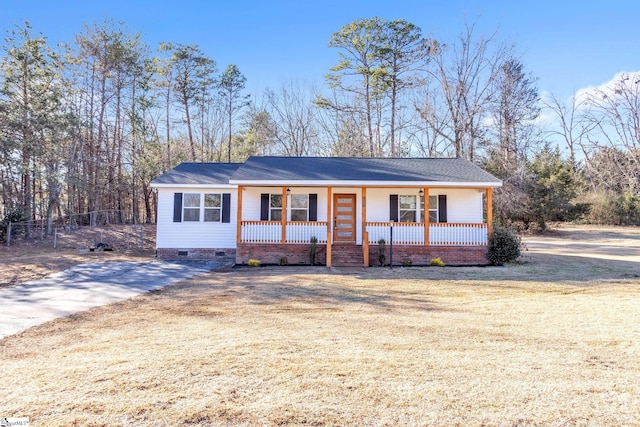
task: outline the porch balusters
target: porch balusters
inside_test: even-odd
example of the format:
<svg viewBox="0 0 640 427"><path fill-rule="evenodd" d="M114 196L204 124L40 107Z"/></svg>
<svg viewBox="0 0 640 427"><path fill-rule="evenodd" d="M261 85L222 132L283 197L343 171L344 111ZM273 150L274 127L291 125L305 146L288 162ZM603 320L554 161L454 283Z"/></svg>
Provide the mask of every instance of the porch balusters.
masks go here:
<svg viewBox="0 0 640 427"><path fill-rule="evenodd" d="M242 228L241 239L242 243L280 243L282 236L282 226L280 221L242 221Z"/></svg>
<svg viewBox="0 0 640 427"><path fill-rule="evenodd" d="M488 240L487 224L463 223L429 223L429 245L454 245L467 246L486 245ZM421 223L394 223L394 244L405 245L424 245L424 225ZM366 229L369 235L369 244L376 244L381 239L390 240L390 230L388 222L366 222Z"/></svg>
<svg viewBox="0 0 640 427"><path fill-rule="evenodd" d="M282 223L279 221L241 221L241 243L282 243ZM318 243L326 244L327 228L327 222L287 222L285 226L286 228L286 239L285 243L306 244L310 243L310 238L315 236L318 240Z"/></svg>
<svg viewBox="0 0 640 427"><path fill-rule="evenodd" d="M287 234L286 243L304 243L306 244L310 242L311 237L315 237L318 239L318 243L326 244L327 226L327 222L318 222L314 221L312 222L288 222L286 226Z"/></svg>

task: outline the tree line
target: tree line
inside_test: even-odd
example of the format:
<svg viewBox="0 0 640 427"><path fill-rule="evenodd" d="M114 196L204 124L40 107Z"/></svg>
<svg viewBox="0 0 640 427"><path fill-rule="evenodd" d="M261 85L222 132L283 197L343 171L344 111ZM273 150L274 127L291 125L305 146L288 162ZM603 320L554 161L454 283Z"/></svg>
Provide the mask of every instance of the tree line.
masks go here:
<svg viewBox="0 0 640 427"><path fill-rule="evenodd" d="M123 24L110 21L88 24L69 43L53 47L26 22L7 32L0 62L0 201L4 220L46 219L50 225L54 217L103 210L131 211L135 222L153 222L155 202L150 180L183 161L225 162L242 161L251 155L403 157L464 156L504 180L504 186L494 197L499 221L544 227L548 221L579 219L601 223L640 224L640 92L640 75L620 74L612 87L576 93L570 101L540 95L536 79L520 60L515 46L502 41L497 34L479 35L474 24L466 24L456 39L444 40L428 35L409 21L371 18L351 21L328 37L328 47L336 52L337 63L327 71L325 87L317 88L298 82L287 82L250 97L245 88L246 78L234 63L222 69L196 45L167 42L151 47ZM559 125L546 128L540 112L550 112Z"/></svg>

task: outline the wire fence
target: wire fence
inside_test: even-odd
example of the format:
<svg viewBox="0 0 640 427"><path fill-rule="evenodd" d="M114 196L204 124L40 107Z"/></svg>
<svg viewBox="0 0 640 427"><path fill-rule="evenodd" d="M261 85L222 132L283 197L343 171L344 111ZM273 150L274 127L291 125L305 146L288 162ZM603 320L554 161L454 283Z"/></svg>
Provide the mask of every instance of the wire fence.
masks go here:
<svg viewBox="0 0 640 427"><path fill-rule="evenodd" d="M40 220L20 222L9 222L0 229L0 241L8 247L24 245L43 244L45 247L83 249L95 251L111 250L142 251L155 248L155 225L143 225L134 223L133 216L130 212L115 210L102 210L56 218L50 222L44 219Z"/></svg>

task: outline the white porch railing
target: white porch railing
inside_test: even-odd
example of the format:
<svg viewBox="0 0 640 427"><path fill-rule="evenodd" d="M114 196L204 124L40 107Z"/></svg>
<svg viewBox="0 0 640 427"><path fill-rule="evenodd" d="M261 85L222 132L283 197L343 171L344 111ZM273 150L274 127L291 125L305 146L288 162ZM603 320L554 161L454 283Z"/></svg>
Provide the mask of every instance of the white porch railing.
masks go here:
<svg viewBox="0 0 640 427"><path fill-rule="evenodd" d="M424 245L424 224L420 223L401 223L395 222L393 228L393 244L420 245ZM384 239L387 243L390 242L391 235L389 222L366 222L366 229L369 235L369 244L376 244L380 239Z"/></svg>
<svg viewBox="0 0 640 427"><path fill-rule="evenodd" d="M318 240L317 243L327 243L327 222L322 222L311 221L309 222L288 222L286 225L286 243L310 243L310 238L315 236Z"/></svg>
<svg viewBox="0 0 640 427"><path fill-rule="evenodd" d="M282 243L282 223L279 221L241 221L241 243ZM327 222L286 222L286 238L285 243L309 243L311 237L315 236L318 239L318 243L327 243Z"/></svg>
<svg viewBox="0 0 640 427"><path fill-rule="evenodd" d="M282 223L279 221L241 221L241 243L281 243L282 239Z"/></svg>
<svg viewBox="0 0 640 427"><path fill-rule="evenodd" d="M429 245L474 246L488 244L488 231L487 224L473 223L431 223L429 226ZM424 224L420 223L394 223L393 230L393 244L414 245L424 245ZM369 244L375 244L381 239L385 239L386 242L390 242L390 227L388 222L366 222L366 229L369 235Z"/></svg>
<svg viewBox="0 0 640 427"><path fill-rule="evenodd" d="M488 231L487 224L473 223L430 223L429 228L429 245L470 246L486 245L488 241ZM241 243L282 243L282 223L278 221L241 221ZM309 243L311 237L315 236L321 244L327 243L327 222L286 222L286 243ZM424 245L424 223L394 223L393 236L393 244L406 245ZM366 228L370 244L376 244L381 238L390 243L390 228L388 222L366 222Z"/></svg>
<svg viewBox="0 0 640 427"><path fill-rule="evenodd" d="M430 224L429 231L429 240L431 245L451 245L474 246L484 245L488 244L488 229L487 224L474 223L468 224L444 223Z"/></svg>

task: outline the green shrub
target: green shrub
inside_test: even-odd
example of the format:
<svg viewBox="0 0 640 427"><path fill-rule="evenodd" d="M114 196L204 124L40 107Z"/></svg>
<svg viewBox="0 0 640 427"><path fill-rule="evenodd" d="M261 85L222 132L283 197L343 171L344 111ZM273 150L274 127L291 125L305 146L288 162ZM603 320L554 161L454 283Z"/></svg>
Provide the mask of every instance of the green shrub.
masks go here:
<svg viewBox="0 0 640 427"><path fill-rule="evenodd" d="M247 263L249 266L254 267L260 267L261 265L261 261L256 259L250 259Z"/></svg>
<svg viewBox="0 0 640 427"><path fill-rule="evenodd" d="M378 258L380 265L380 266L384 266L386 259L386 243L385 239L380 239L378 242Z"/></svg>
<svg viewBox="0 0 640 427"><path fill-rule="evenodd" d="M316 261L317 244L318 240L317 237L313 236L310 239L310 265L315 265Z"/></svg>
<svg viewBox="0 0 640 427"><path fill-rule="evenodd" d="M279 265L281 266L285 266L289 264L288 262L288 258L286 257L281 257L279 261Z"/></svg>
<svg viewBox="0 0 640 427"><path fill-rule="evenodd" d="M402 262L402 266L403 266L407 267L412 265L412 260L410 259L404 259Z"/></svg>
<svg viewBox="0 0 640 427"><path fill-rule="evenodd" d="M521 239L514 231L508 228L496 227L493 232L489 241L488 251L486 257L489 262L494 265L502 265L517 260L521 254Z"/></svg>
<svg viewBox="0 0 640 427"><path fill-rule="evenodd" d="M18 206L11 209L7 209L5 215L0 222L0 241L6 241L6 235L9 222L13 223L27 221L29 220L29 215L28 217L25 207ZM12 235L14 235L17 233L13 230Z"/></svg>
<svg viewBox="0 0 640 427"><path fill-rule="evenodd" d="M446 265L439 256L430 260L430 266L444 267Z"/></svg>

